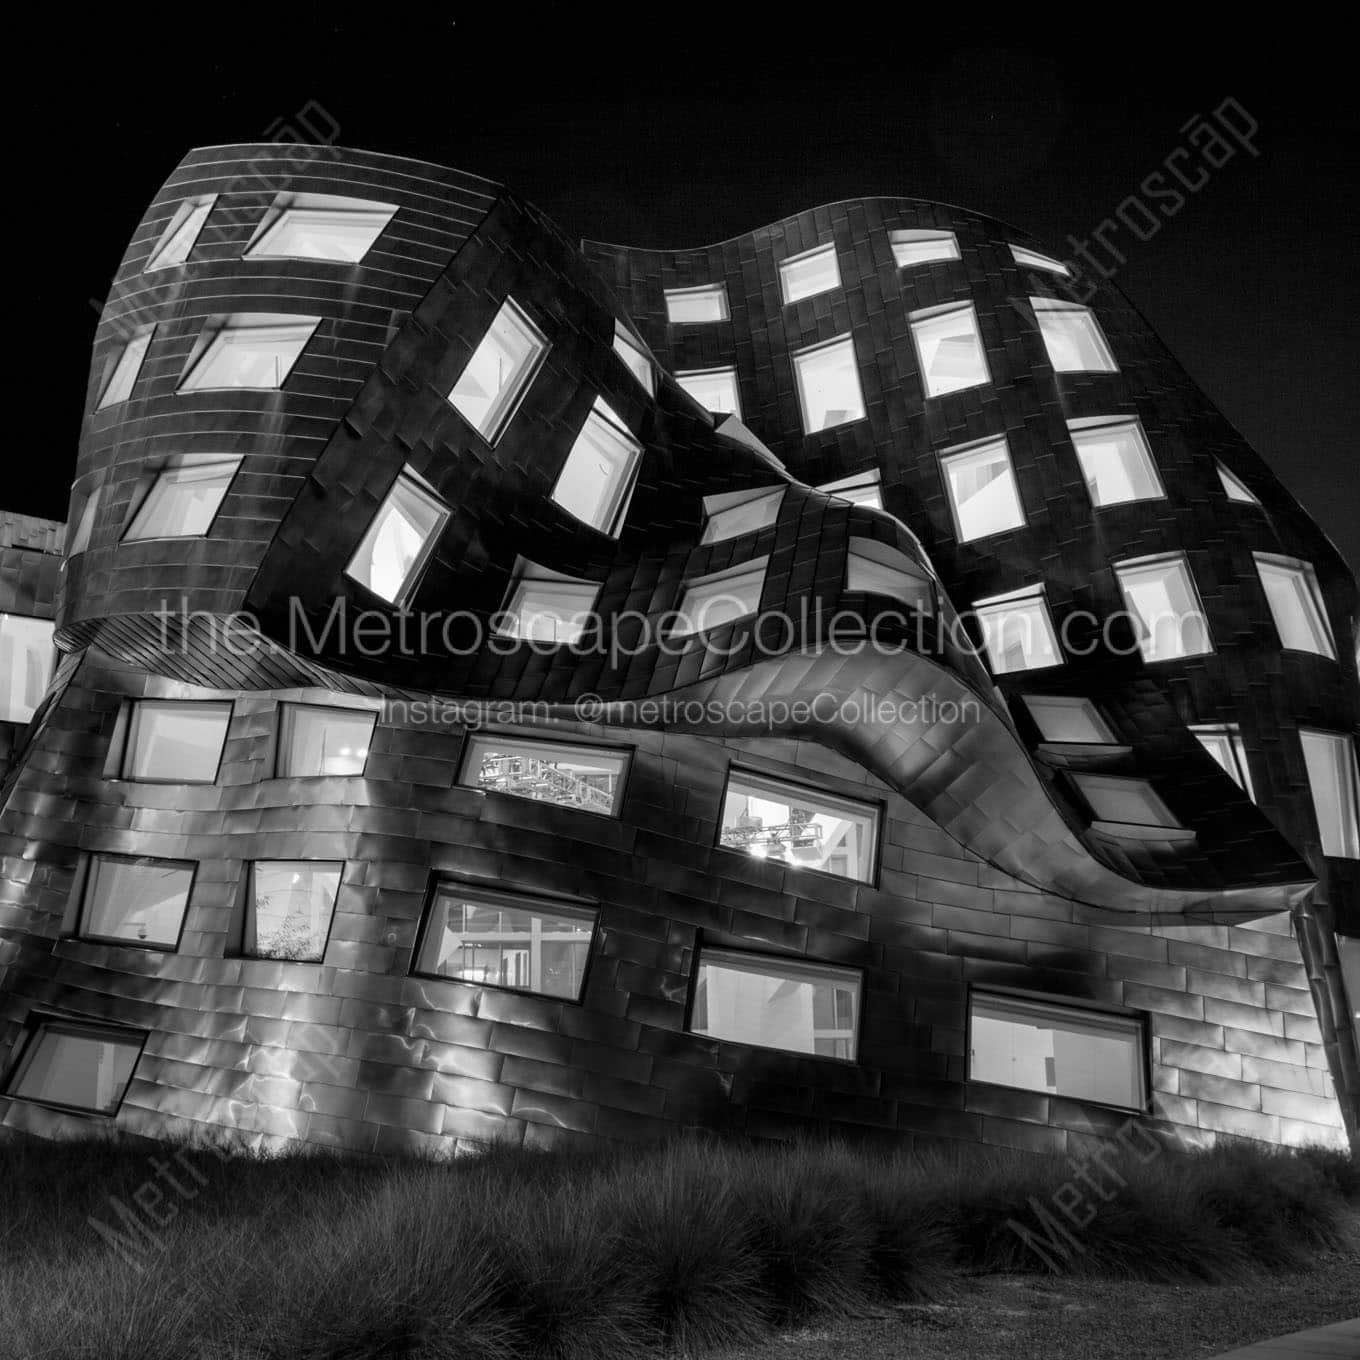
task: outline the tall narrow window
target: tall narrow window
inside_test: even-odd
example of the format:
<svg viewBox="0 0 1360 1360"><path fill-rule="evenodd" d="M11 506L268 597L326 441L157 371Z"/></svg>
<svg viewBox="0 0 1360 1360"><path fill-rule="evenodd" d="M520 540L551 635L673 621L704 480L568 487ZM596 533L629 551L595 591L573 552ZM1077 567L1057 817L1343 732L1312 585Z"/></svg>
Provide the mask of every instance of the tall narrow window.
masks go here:
<svg viewBox="0 0 1360 1360"><path fill-rule="evenodd" d="M703 502L706 515L706 521L701 541L704 545L756 532L776 522L787 489L782 486L773 488L757 488L705 497Z"/></svg>
<svg viewBox="0 0 1360 1360"><path fill-rule="evenodd" d="M396 206L367 200L332 195L299 193L279 195L245 253L246 258L293 258L354 263L363 259L396 213Z"/></svg>
<svg viewBox="0 0 1360 1360"><path fill-rule="evenodd" d="M220 389L280 389L320 323L320 318L287 314L243 313L231 316L205 331L199 351L179 384L178 392Z"/></svg>
<svg viewBox="0 0 1360 1360"><path fill-rule="evenodd" d="M146 699L132 702L121 716L123 731L115 735L115 747L120 746L112 777L143 782L215 783L233 707L230 701L182 701Z"/></svg>
<svg viewBox="0 0 1360 1360"><path fill-rule="evenodd" d="M450 509L408 469L401 472L379 508L345 571L348 576L391 604L401 604L411 597L447 523Z"/></svg>
<svg viewBox="0 0 1360 1360"><path fill-rule="evenodd" d="M503 608L495 619L495 630L505 636L558 645L568 645L577 641L585 631L591 620L600 588L598 583L568 576L529 562L522 561Z"/></svg>
<svg viewBox="0 0 1360 1360"><path fill-rule="evenodd" d="M6 1096L103 1116L115 1114L125 1094L147 1036L145 1031L51 1017L38 1017L30 1022L16 1066L6 1085Z"/></svg>
<svg viewBox="0 0 1360 1360"><path fill-rule="evenodd" d="M1141 779L1085 773L1073 773L1072 778L1091 810L1093 817L1100 822L1144 827L1179 828L1180 823L1149 783Z"/></svg>
<svg viewBox="0 0 1360 1360"><path fill-rule="evenodd" d="M812 433L865 418L865 410L853 344L850 335L845 335L820 345L794 353L793 360L805 432Z"/></svg>
<svg viewBox="0 0 1360 1360"><path fill-rule="evenodd" d="M1056 274L1062 277L1070 277L1071 273L1069 266L1062 262L1032 249L1011 244L1009 248L1015 263L1022 267L1033 268Z"/></svg>
<svg viewBox="0 0 1360 1360"><path fill-rule="evenodd" d="M152 484L123 536L126 541L162 538L203 536L207 534L240 464L240 458L205 458L182 462L162 469Z"/></svg>
<svg viewBox="0 0 1360 1360"><path fill-rule="evenodd" d="M1021 526L1026 522L1005 438L992 440L954 452L940 454L959 542L967 542Z"/></svg>
<svg viewBox="0 0 1360 1360"><path fill-rule="evenodd" d="M771 1049L851 1061L856 1057L862 974L854 970L790 959L703 947L699 952L690 1031L696 1034Z"/></svg>
<svg viewBox="0 0 1360 1360"><path fill-rule="evenodd" d="M1034 311L1051 365L1056 372L1117 371L1118 366L1093 312L1085 306L1050 298L1032 297L1030 301Z"/></svg>
<svg viewBox="0 0 1360 1360"><path fill-rule="evenodd" d="M569 453L552 492L553 500L577 519L603 533L616 537L621 531L641 460L642 447L603 398L598 397Z"/></svg>
<svg viewBox="0 0 1360 1360"><path fill-rule="evenodd" d="M1326 618L1321 594L1312 564L1289 558L1256 553L1254 559L1283 648L1311 652L1334 659L1336 655L1331 630Z"/></svg>
<svg viewBox="0 0 1360 1360"><path fill-rule="evenodd" d="M123 346L96 408L100 410L127 400L130 396L142 366L154 333L154 328L149 327L130 338Z"/></svg>
<svg viewBox="0 0 1360 1360"><path fill-rule="evenodd" d="M1360 781L1353 738L1344 734L1313 729L1300 729L1300 738L1324 856L1360 858Z"/></svg>
<svg viewBox="0 0 1360 1360"><path fill-rule="evenodd" d="M838 288L841 282L835 246L828 244L787 259L779 263L779 275L783 301L788 304Z"/></svg>
<svg viewBox="0 0 1360 1360"><path fill-rule="evenodd" d="M1023 695L1022 699L1034 720L1044 741L1063 744L1101 745L1115 743L1115 737L1101 713L1090 700L1079 696Z"/></svg>
<svg viewBox="0 0 1360 1360"><path fill-rule="evenodd" d="M0 612L0 722L27 723L39 705L51 681L55 657L53 620Z"/></svg>
<svg viewBox="0 0 1360 1360"><path fill-rule="evenodd" d="M413 971L419 975L523 991L573 1001L580 997L598 913L584 906L488 889L442 884L436 888L423 928Z"/></svg>
<svg viewBox="0 0 1360 1360"><path fill-rule="evenodd" d="M86 939L173 951L177 947L196 867L193 862L117 855L95 854L88 857L80 899L77 933Z"/></svg>
<svg viewBox="0 0 1360 1360"><path fill-rule="evenodd" d="M278 777L299 778L359 776L363 774L376 721L374 711L305 704L282 703L279 707L279 735L275 772Z"/></svg>
<svg viewBox="0 0 1360 1360"><path fill-rule="evenodd" d="M909 320L926 396L933 397L990 382L990 374L978 327L975 309L971 303L952 303L911 313Z"/></svg>
<svg viewBox="0 0 1360 1360"><path fill-rule="evenodd" d="M649 395L655 395L655 370L651 359L642 345L625 325L616 319L613 349L637 381Z"/></svg>
<svg viewBox="0 0 1360 1360"><path fill-rule="evenodd" d="M1094 417L1068 421L1068 427L1093 505L1100 507L1125 502L1165 497L1165 492L1140 421L1127 418Z"/></svg>
<svg viewBox="0 0 1360 1360"><path fill-rule="evenodd" d="M695 580L686 585L677 606L674 633L678 635L702 633L758 612L769 557L763 557Z"/></svg>
<svg viewBox="0 0 1360 1360"><path fill-rule="evenodd" d="M888 596L928 616L934 616L936 591L934 580L922 566L895 548L875 540L863 537L851 537L847 550L846 591L863 592Z"/></svg>
<svg viewBox="0 0 1360 1360"><path fill-rule="evenodd" d="M1244 744L1238 726L1231 724L1209 724L1205 725L1193 725L1189 728L1204 749L1254 802L1255 796Z"/></svg>
<svg viewBox="0 0 1360 1360"><path fill-rule="evenodd" d="M677 371L674 376L679 386L700 404L710 411L717 413L728 412L740 417L742 413L736 371L729 366L709 369Z"/></svg>
<svg viewBox="0 0 1360 1360"><path fill-rule="evenodd" d="M513 414L534 376L548 348L547 340L516 303L508 297L497 313L448 396L448 400L464 419L488 442L495 442Z"/></svg>
<svg viewBox="0 0 1360 1360"><path fill-rule="evenodd" d="M664 297L668 323L707 323L727 320L730 314L725 284L720 283L681 289L665 290Z"/></svg>
<svg viewBox="0 0 1360 1360"><path fill-rule="evenodd" d="M956 260L961 258L957 240L953 232L925 229L894 229L888 234L895 261L899 268L937 262Z"/></svg>
<svg viewBox="0 0 1360 1360"><path fill-rule="evenodd" d="M260 958L320 963L324 957L343 868L342 862L306 861L256 861L249 866L243 954Z"/></svg>
<svg viewBox="0 0 1360 1360"><path fill-rule="evenodd" d="M159 241L149 256L144 272L150 272L185 263L212 209L216 195L187 199L178 205Z"/></svg>
<svg viewBox="0 0 1360 1360"><path fill-rule="evenodd" d="M1216 462L1216 467L1222 488L1228 499L1240 503L1259 506L1259 500L1236 475L1231 472L1221 463Z"/></svg>
<svg viewBox="0 0 1360 1360"><path fill-rule="evenodd" d="M483 734L469 737L458 782L470 787L614 816L629 760L627 752L543 740Z"/></svg>
<svg viewBox="0 0 1360 1360"><path fill-rule="evenodd" d="M818 485L816 489L852 504L864 505L881 512L884 508L881 485L881 475L879 469L875 468L868 471Z"/></svg>
<svg viewBox="0 0 1360 1360"><path fill-rule="evenodd" d="M1063 659L1049 613L1043 585L1036 585L974 603L974 610L982 630L985 649L994 675L1063 664Z"/></svg>
<svg viewBox="0 0 1360 1360"><path fill-rule="evenodd" d="M1129 612L1137 625L1139 647L1145 661L1154 662L1210 652L1212 647L1208 625L1198 592L1184 557L1178 555L1132 560L1113 564Z"/></svg>
<svg viewBox="0 0 1360 1360"><path fill-rule="evenodd" d="M80 507L77 513L72 517L71 528L66 549L66 555L71 558L83 552L88 548L102 488L96 488L79 498L73 498L73 505L78 503Z"/></svg>

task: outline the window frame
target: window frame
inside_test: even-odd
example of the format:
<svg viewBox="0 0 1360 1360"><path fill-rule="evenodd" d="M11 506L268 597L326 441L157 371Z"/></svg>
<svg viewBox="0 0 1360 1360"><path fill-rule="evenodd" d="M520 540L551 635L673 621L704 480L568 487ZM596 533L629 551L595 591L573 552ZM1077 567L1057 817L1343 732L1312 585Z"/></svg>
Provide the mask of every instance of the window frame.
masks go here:
<svg viewBox="0 0 1360 1360"><path fill-rule="evenodd" d="M691 578L682 578L674 609L668 611L668 636L673 637L705 637L710 633L760 616L770 557L768 553L761 557L734 564L726 568ZM747 612L729 617L720 622L700 627L682 626L682 619L686 625L696 622L686 609L687 600L696 588L722 585L729 581L738 581L758 575L759 583L754 607Z"/></svg>
<svg viewBox="0 0 1360 1360"><path fill-rule="evenodd" d="M1036 269L1067 279L1072 277L1071 268L1065 263L1029 247L1008 243L1013 262L1017 267Z"/></svg>
<svg viewBox="0 0 1360 1360"><path fill-rule="evenodd" d="M155 324L138 327L120 346L95 403L94 414L125 404L130 400L144 368L157 328ZM126 384L126 391L120 396L111 396L129 355L135 355L131 370L131 375Z"/></svg>
<svg viewBox="0 0 1360 1360"><path fill-rule="evenodd" d="M1088 813L1090 826L1095 830L1129 828L1145 831L1150 830L1184 832L1189 830L1166 804L1151 780L1139 775L1114 774L1103 771L1068 771L1067 777ZM1131 795L1135 793L1144 800L1152 815L1164 812L1165 816L1148 821L1102 816L1087 787L1101 784L1124 786ZM1184 839L1183 835L1171 839Z"/></svg>
<svg viewBox="0 0 1360 1360"><path fill-rule="evenodd" d="M1007 437L1003 434L943 449L938 452L938 463L957 542L961 544L979 542L997 535L1016 531L1027 527L1029 522ZM966 459L974 459L990 449L999 449L1004 459L1019 521L1015 523L976 534L965 534L961 509L950 472L950 464Z"/></svg>
<svg viewBox="0 0 1360 1360"><path fill-rule="evenodd" d="M282 391L321 328L324 318L308 314L280 313L239 312L208 319L175 386L175 396L229 392L267 392ZM262 385L237 383L211 383L196 379L196 375L207 371L215 354L241 341L232 338L262 332L293 332L299 334L305 330L305 334L293 358L276 383ZM247 321L242 318L268 318Z"/></svg>
<svg viewBox="0 0 1360 1360"><path fill-rule="evenodd" d="M323 966L332 935L348 860L252 858L245 863L241 886L243 894L240 919L239 945L233 957L255 961L315 967ZM270 865L292 865L327 866L339 868L335 891L331 901L319 958L314 959L298 959L258 953L258 929L253 927L257 881L256 870L259 864ZM254 949L247 947L252 935L256 936Z"/></svg>
<svg viewBox="0 0 1360 1360"><path fill-rule="evenodd" d="M93 1118L116 1119L130 1087L150 1036L150 1030L47 1011L31 1011L26 1017L0 1087L0 1097ZM24 1095L15 1089L29 1062L31 1054L35 1055L43 1032L50 1028L87 1032L94 1035L110 1036L107 1041L131 1046L136 1035L136 1055L117 1100L110 1109L104 1110Z"/></svg>
<svg viewBox="0 0 1360 1360"><path fill-rule="evenodd" d="M725 281L714 283L692 285L681 288L663 288L663 303L667 325L712 325L731 320L730 302ZM718 316L698 318L676 318L672 313L672 298L686 298L697 300L704 295L711 295L718 300Z"/></svg>
<svg viewBox="0 0 1360 1360"><path fill-rule="evenodd" d="M976 620L982 639L981 656L986 662L992 678L1038 671L1051 671L1068 664L1048 600L1045 581L972 602L965 614L971 612ZM997 660L993 655L987 627L983 621L985 615L1005 606L1019 604L1032 600L1037 601L1042 612L1055 660L1039 665L1027 665L999 670Z"/></svg>
<svg viewBox="0 0 1360 1360"><path fill-rule="evenodd" d="M657 372L655 362L632 330L616 317L612 348L634 381L645 390L649 397L656 398Z"/></svg>
<svg viewBox="0 0 1360 1360"><path fill-rule="evenodd" d="M343 571L344 577L390 608L401 610L416 593L452 516L452 508L409 464L404 464L380 501ZM390 599L354 573L353 567L376 530L380 517L404 484L417 494L418 498L437 511L435 527L425 538L419 551L412 560L394 597Z"/></svg>
<svg viewBox="0 0 1360 1360"><path fill-rule="evenodd" d="M141 950L153 953L174 954L179 952L195 890L201 861L157 856L98 851L84 851L72 885L73 902L68 905L67 921L71 928L63 930L63 936L84 943ZM90 905L90 888L97 879L96 864L101 861L141 864L151 863L189 870L189 880L180 914L178 929L173 943L150 942L93 934L87 927Z"/></svg>
<svg viewBox="0 0 1360 1360"><path fill-rule="evenodd" d="M1324 858L1352 860L1360 860L1360 757L1357 753L1355 739L1352 734L1324 728L1300 726L1298 730L1300 755L1304 765L1306 783L1317 829L1319 849ZM1349 754L1347 788L1339 788L1339 813L1342 818L1342 849L1328 850L1310 761L1307 755L1307 737L1341 744ZM1349 826L1345 819L1347 797L1349 801Z"/></svg>
<svg viewBox="0 0 1360 1360"><path fill-rule="evenodd" d="M177 460L148 471L149 478L136 497L129 504L129 512L118 536L118 544L203 540L210 537L227 498L245 460L243 455L192 454L179 456ZM220 494L203 530L195 533L158 533L133 535L163 479L169 474L189 472L231 465L230 475L226 477Z"/></svg>
<svg viewBox="0 0 1360 1360"><path fill-rule="evenodd" d="M471 430L489 446L494 447L504 435L546 362L551 346L546 335L513 296L507 294L472 347L452 383L444 394L445 402ZM454 395L460 382L503 315L509 312L514 322L535 345L534 351L515 375L512 383L499 393L489 408L488 428L484 429L454 403Z"/></svg>
<svg viewBox="0 0 1360 1360"><path fill-rule="evenodd" d="M367 778L366 770L374 738L378 729L379 710L365 707L324 703L308 700L281 700L276 705L272 778L295 780ZM286 751L291 730L285 716L285 710L304 708L330 713L358 714L367 715L371 720L367 748L362 769L356 774L331 774L323 773L307 775L284 772L283 768Z"/></svg>
<svg viewBox="0 0 1360 1360"><path fill-rule="evenodd" d="M1225 466L1220 459L1214 459L1220 486L1226 499L1232 503L1253 506L1261 510L1261 502L1240 477Z"/></svg>
<svg viewBox="0 0 1360 1360"><path fill-rule="evenodd" d="M1326 603L1313 564L1305 560L1281 554L1252 551L1253 562L1281 650L1302 654L1320 656L1333 662L1337 661L1336 640L1326 609ZM1286 641L1285 632L1275 608L1275 603L1266 584L1267 570L1279 575L1288 574L1294 586L1294 598L1302 600L1302 626L1325 645L1325 649L1317 647L1301 647Z"/></svg>
<svg viewBox="0 0 1360 1360"><path fill-rule="evenodd" d="M397 215L400 205L339 195L298 192L286 192L277 196L266 211L242 254L242 259L302 261L309 264L355 266L363 263ZM382 219L377 231L359 256L352 260L342 256L297 255L272 251L265 248L293 214L308 214L316 217Z"/></svg>
<svg viewBox="0 0 1360 1360"><path fill-rule="evenodd" d="M105 765L104 778L138 784L163 785L213 786L219 782L225 749L234 715L234 701L230 699L177 699L154 696L127 699L120 708ZM225 709L226 713L212 778L198 779L180 777L152 778L139 778L129 772L135 748L136 737L140 734L140 718L142 709L157 706Z"/></svg>
<svg viewBox="0 0 1360 1360"><path fill-rule="evenodd" d="M845 571L841 582L844 593L874 595L890 599L927 618L935 618L939 610L939 583L928 568L891 544L852 532L847 540ZM916 590L926 597L926 608L903 591L881 589L876 585L868 585L852 580L858 566L861 575L867 570L871 574L877 569L899 575L907 586Z"/></svg>
<svg viewBox="0 0 1360 1360"><path fill-rule="evenodd" d="M705 518L699 542L701 546L726 542L761 532L776 525L788 490L786 483L771 487L767 486L751 488L738 492L705 496L702 502ZM720 532L722 519L757 503L768 503L773 507L767 518L753 528L742 528L728 532ZM716 501L730 502L713 509L710 503Z"/></svg>
<svg viewBox="0 0 1360 1360"><path fill-rule="evenodd" d="M896 269L916 268L926 265L961 261L961 251L956 233L948 229L919 228L889 228L888 238ZM932 242L947 243L947 252L922 259L902 259L898 246L923 245Z"/></svg>
<svg viewBox="0 0 1360 1360"><path fill-rule="evenodd" d="M1123 573L1128 570L1144 571L1159 564L1178 563L1191 593L1198 606L1198 615L1202 622L1205 646L1201 651L1178 651L1169 655L1149 657L1144 646L1146 639L1140 630L1137 638L1139 653L1144 665L1157 665L1184 661L1200 656L1213 655L1217 650L1209 617L1204 608L1203 598L1185 550L1176 551L1114 561L1109 564L1124 603L1124 612L1152 637L1156 636L1155 631L1149 629L1126 586ZM1184 636L1182 628L1178 636Z"/></svg>
<svg viewBox="0 0 1360 1360"><path fill-rule="evenodd" d="M846 331L827 340L790 351L790 358L799 405L804 438L809 438L869 419L861 372L852 331ZM849 369L854 378L855 394L858 399L859 413L813 429L809 422L809 399L805 376L805 366L814 363L817 357L839 351L847 352L850 360Z"/></svg>
<svg viewBox="0 0 1360 1360"><path fill-rule="evenodd" d="M980 387L995 385L975 303L971 300L956 300L947 303L916 309L908 313L907 317L917 368L916 376L921 385L924 401L937 400ZM921 345L920 327L954 314L970 316L972 332L981 362L983 376L977 380L938 391L931 391L931 377Z"/></svg>
<svg viewBox="0 0 1360 1360"><path fill-rule="evenodd" d="M42 692L26 718L8 717L8 706L15 698L12 692L7 693L0 708L0 722L14 723L22 727L27 725L38 712L46 696L50 694L62 659L62 654L55 641L56 623L55 618L21 613L12 609L2 609L0 613L0 628L3 628L4 621L12 619L23 620L46 626L46 640L48 644L49 658L47 675Z"/></svg>
<svg viewBox="0 0 1360 1360"><path fill-rule="evenodd" d="M1203 751L1225 775L1234 780L1240 790L1253 802L1257 802L1249 760L1239 724L1227 722L1188 724L1188 729L1195 738ZM1240 777L1235 776L1213 754L1206 743L1206 738L1219 738L1225 742L1231 762Z"/></svg>
<svg viewBox="0 0 1360 1360"><path fill-rule="evenodd" d="M836 244L830 241L812 247L778 261L777 270L782 304L787 307L825 294L843 287L843 283ZM789 275L790 271L819 257L828 257L831 262L831 273L834 277L833 282L790 296Z"/></svg>
<svg viewBox="0 0 1360 1360"><path fill-rule="evenodd" d="M1069 435L1093 509L1100 510L1167 498L1165 484L1140 417L1133 416L1089 417L1070 418L1066 422ZM1116 500L1097 500L1095 482L1088 472L1087 455L1083 455L1082 438L1103 431L1111 435L1125 430L1130 432L1141 460L1141 469L1150 479L1156 489L1148 494L1128 497Z"/></svg>
<svg viewBox="0 0 1360 1360"><path fill-rule="evenodd" d="M588 620L571 637L547 639L527 635L517 628L522 616L514 608L527 584L591 587L594 591L589 606L577 613L599 618L597 607L606 583L570 576L520 556L517 561L501 605L491 616L492 635L532 646L572 647L588 634L591 624ZM515 632L506 631L502 625L505 617L513 617L518 625Z"/></svg>
<svg viewBox="0 0 1360 1360"><path fill-rule="evenodd" d="M1043 745L1067 748L1119 748L1121 743L1097 704L1089 696L1038 693L1032 694L1025 693L1018 696ZM1060 709L1064 707L1080 708L1083 716L1098 733L1104 732L1102 737L1078 739L1049 737L1045 732L1039 712L1044 709Z"/></svg>
<svg viewBox="0 0 1360 1360"><path fill-rule="evenodd" d="M636 748L572 740L566 737L542 737L500 732L495 729L482 728L465 734L454 784L483 794L546 807L554 807L612 820L621 820L623 804L627 796ZM608 812L532 798L498 789L484 788L476 781L474 763L482 746L510 747L517 746L538 750L556 748L565 753L574 752L608 756L620 760L612 808Z"/></svg>
<svg viewBox="0 0 1360 1360"><path fill-rule="evenodd" d="M743 414L742 409L739 376L735 365L728 364L696 369L676 369L672 375L683 392L702 409L713 415L733 416L738 420L742 420ZM731 393L734 403L734 410L725 411L708 406L696 395L692 392L686 384L687 379L708 377L715 374L729 375L731 379Z"/></svg>
<svg viewBox="0 0 1360 1360"><path fill-rule="evenodd" d="M847 504L863 506L880 513L887 514L883 499L881 470L875 467L865 471L816 485L812 489ZM868 492L858 498L851 493Z"/></svg>
<svg viewBox="0 0 1360 1360"><path fill-rule="evenodd" d="M551 501L575 522L616 541L622 534L631 502L640 476L646 448L602 395L596 396L561 465L549 494ZM606 439L611 437L624 449L626 457L622 475L606 486L602 504L607 510L604 523L598 524L582 518L559 498L558 492L579 450L587 451L586 438L601 427ZM589 452L583 452L584 461L589 461Z"/></svg>
<svg viewBox="0 0 1360 1360"><path fill-rule="evenodd" d="M217 201L218 195L214 194L189 196L179 202L155 244L149 252L142 267L143 275L189 264L189 258L196 248ZM172 239L200 208L206 209L184 251L183 258L158 264L159 258L165 251Z"/></svg>
<svg viewBox="0 0 1360 1360"><path fill-rule="evenodd" d="M1048 364L1056 375L1091 373L1116 373L1120 371L1119 365L1094 309L1086 305L1054 297L1030 296L1029 301ZM1099 367L1059 368L1041 317L1046 315L1075 315L1084 318L1089 327L1088 338L1092 339L1098 355L1109 362Z"/></svg>

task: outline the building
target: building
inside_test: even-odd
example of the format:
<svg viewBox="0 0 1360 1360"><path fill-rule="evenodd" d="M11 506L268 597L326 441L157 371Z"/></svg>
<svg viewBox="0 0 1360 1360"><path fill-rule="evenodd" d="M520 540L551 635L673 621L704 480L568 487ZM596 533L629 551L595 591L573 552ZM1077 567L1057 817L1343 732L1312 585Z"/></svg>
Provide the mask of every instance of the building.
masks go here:
<svg viewBox="0 0 1360 1360"><path fill-rule="evenodd" d="M232 1130L252 1144L448 1150L471 1140L651 1139L698 1127L760 1136L935 1137L1073 1151L1134 1121L1180 1141L1342 1142L1360 1132L1360 1075L1350 997L1360 998L1354 583L1338 553L1113 287L1088 287L1027 234L966 211L906 198L844 201L704 249L662 252L573 242L513 193L460 172L368 152L273 144L198 149L177 168L135 232L98 328L56 617L62 661L9 774L0 833L0 1122L55 1137L106 1125L155 1136Z"/></svg>

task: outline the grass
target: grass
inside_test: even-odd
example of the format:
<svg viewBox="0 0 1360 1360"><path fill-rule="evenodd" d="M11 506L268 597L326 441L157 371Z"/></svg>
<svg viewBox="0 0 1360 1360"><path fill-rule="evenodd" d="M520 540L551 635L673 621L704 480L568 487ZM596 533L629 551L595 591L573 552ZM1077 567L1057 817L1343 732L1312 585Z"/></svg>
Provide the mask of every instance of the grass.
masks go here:
<svg viewBox="0 0 1360 1360"><path fill-rule="evenodd" d="M884 1308L967 1302L983 1276L1109 1281L1239 1283L1347 1250L1360 1184L1356 1159L1315 1149L1291 1155L1239 1143L1200 1153L1115 1151L1082 1185L1067 1159L968 1148L874 1153L826 1143L767 1148L702 1140L573 1156L498 1149L452 1162L378 1162L319 1155L230 1159L207 1149L17 1140L0 1145L0 1305L10 1354L30 1360L575 1360L755 1347L777 1331L863 1317Z"/></svg>

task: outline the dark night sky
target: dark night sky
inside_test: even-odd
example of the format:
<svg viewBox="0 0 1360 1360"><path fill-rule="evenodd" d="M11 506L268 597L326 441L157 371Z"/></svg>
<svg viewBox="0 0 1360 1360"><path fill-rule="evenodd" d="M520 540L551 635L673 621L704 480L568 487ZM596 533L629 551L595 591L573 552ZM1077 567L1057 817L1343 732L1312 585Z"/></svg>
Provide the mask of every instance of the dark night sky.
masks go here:
<svg viewBox="0 0 1360 1360"><path fill-rule="evenodd" d="M819 202L883 192L958 203L1027 228L1066 254L1069 234L1087 238L1177 147L1189 145L1182 125L1233 97L1259 125L1257 157L1242 148L1146 242L1121 224L1106 237L1126 258L1113 276L1189 371L1355 563L1360 565L1357 231L1358 126L1348 52L1293 51L1274 36L1247 47L1220 36L1197 48L1182 30L1160 25L1161 50L1112 32L1026 43L1018 10L1014 46L994 17L960 25L992 38L939 37L905 13L866 8L854 42L822 38L800 49L771 37L795 22L773 18L747 31L716 11L687 38L663 10L635 11L625 24L581 8L576 24L548 31L523 16L499 21L412 17L396 9L315 7L304 20L170 39L194 14L179 7L100 34L68 11L12 35L9 57L11 323L28 334L4 371L13 467L3 507L64 518L96 312L88 300L101 297L145 205L191 145L259 140L314 101L339 128L336 142L450 164L510 184L574 235L676 247L721 239ZM42 243L32 215L45 209L60 219L59 235ZM595 27L612 27L617 37L601 44Z"/></svg>

